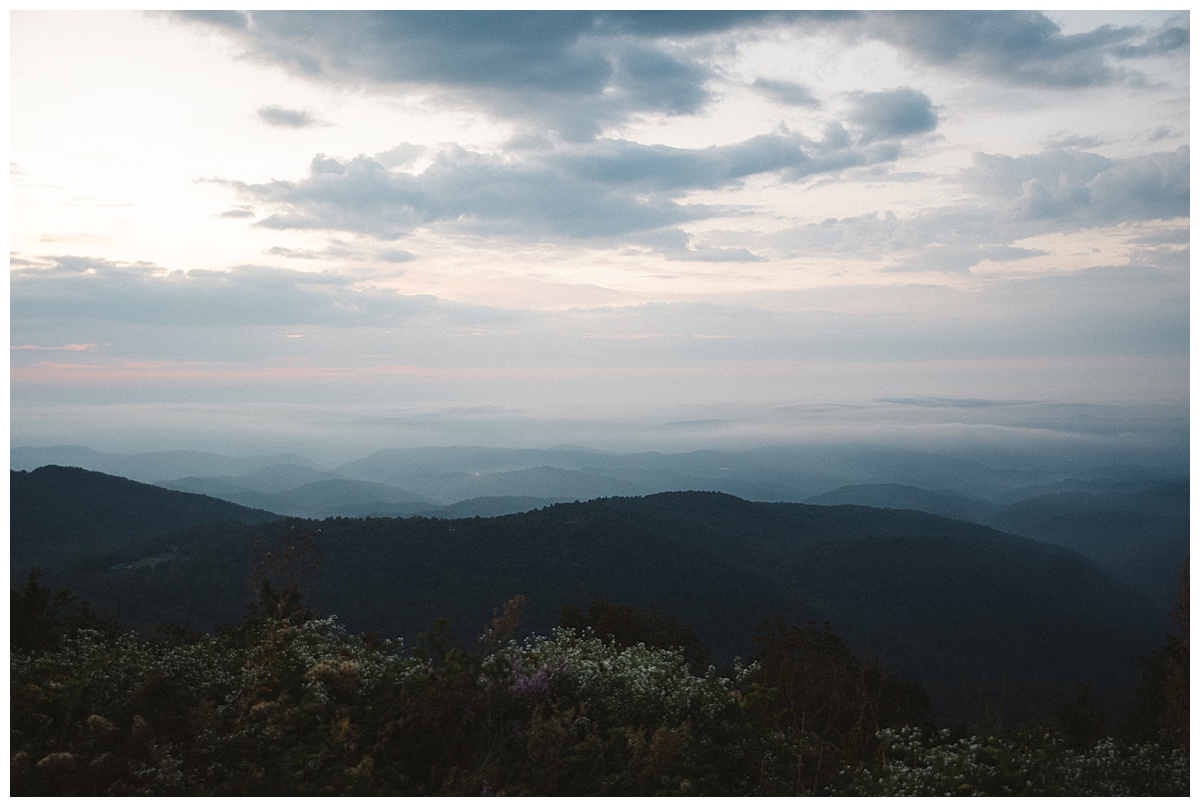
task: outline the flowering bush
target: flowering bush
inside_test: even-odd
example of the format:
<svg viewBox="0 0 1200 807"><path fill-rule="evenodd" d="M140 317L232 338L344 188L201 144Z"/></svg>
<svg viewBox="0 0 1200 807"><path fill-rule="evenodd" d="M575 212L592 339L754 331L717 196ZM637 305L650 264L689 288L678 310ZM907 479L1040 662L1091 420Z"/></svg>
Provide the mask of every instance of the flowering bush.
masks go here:
<svg viewBox="0 0 1200 807"><path fill-rule="evenodd" d="M1105 740L1082 750L1070 749L1054 735L1032 732L1017 736L957 739L906 728L886 729L841 750L844 734L815 734L787 716L804 704L788 678L767 676L758 664L736 669L731 676L691 672L682 652L639 645L620 647L582 630L558 629L552 635L499 645L498 630L482 653L466 653L437 632L419 646L348 634L335 619L265 618L213 636L197 634L170 641L148 641L112 631L76 630L48 649L15 651L10 658L13 795L793 795L818 792L863 795L1005 794L1090 795L1185 794L1189 788L1187 751ZM838 769L830 760L860 760Z"/></svg>
<svg viewBox="0 0 1200 807"><path fill-rule="evenodd" d="M909 796L971 795L1070 796L1138 796L1187 795L1189 791L1189 760L1186 748L1164 749L1153 743L1123 744L1111 738L1102 739L1093 747L1081 750L1068 748L1059 737L1030 730L1015 738L971 737L952 740L946 730L926 738L920 730L910 727L880 732L882 763L848 774L845 781L831 791L843 795Z"/></svg>

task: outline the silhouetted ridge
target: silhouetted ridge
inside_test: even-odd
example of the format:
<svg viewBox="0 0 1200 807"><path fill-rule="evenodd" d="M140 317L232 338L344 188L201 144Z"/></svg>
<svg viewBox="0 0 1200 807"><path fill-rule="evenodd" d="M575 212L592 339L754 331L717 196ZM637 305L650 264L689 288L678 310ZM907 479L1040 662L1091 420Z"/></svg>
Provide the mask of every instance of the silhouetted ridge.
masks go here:
<svg viewBox="0 0 1200 807"><path fill-rule="evenodd" d="M174 561L139 573L109 568L114 551L88 559L87 547L75 546L73 566L56 579L128 623L148 629L163 618L201 629L240 619L253 557L302 535L311 535L322 560L309 597L318 614L337 614L352 631L377 630L388 636L414 637L443 616L466 626L486 623L495 608L519 593L527 598L525 630L544 633L556 624L561 608L606 600L670 614L691 625L719 663L750 654L753 627L776 615L795 624L827 620L855 651L927 686L939 715L963 715L976 707L983 682L1015 712L1033 712L1072 696L1081 680L1107 702L1132 689L1140 673L1136 658L1160 646L1167 629L1165 613L1073 551L969 523L909 510L751 502L723 493L686 491L558 504L527 512L488 518L338 518L239 525L198 524L169 536ZM149 525L148 515L175 497L189 506L214 501L61 468L46 477L60 482L54 501L63 501L72 481L87 493L70 512L80 517L92 500L101 521ZM14 525L56 522L28 498L14 495ZM243 513L237 508L202 515ZM17 491L28 478L14 476Z"/></svg>
<svg viewBox="0 0 1200 807"><path fill-rule="evenodd" d="M64 553L71 555L102 551L146 537L173 532L204 524L223 522L250 524L278 520L280 516L261 510L255 510L203 495L178 492L101 473L72 467L46 466L35 471L10 471L11 535L11 565L20 577L28 570L22 566L65 559Z"/></svg>

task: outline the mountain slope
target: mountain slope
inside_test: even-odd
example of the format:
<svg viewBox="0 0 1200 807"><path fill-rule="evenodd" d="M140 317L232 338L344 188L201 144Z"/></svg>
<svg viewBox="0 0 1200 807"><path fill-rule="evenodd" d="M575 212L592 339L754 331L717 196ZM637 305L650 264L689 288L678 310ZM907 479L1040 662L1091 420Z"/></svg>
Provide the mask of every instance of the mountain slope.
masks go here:
<svg viewBox="0 0 1200 807"><path fill-rule="evenodd" d="M406 515L428 508L431 502L419 494L383 484L335 477L309 482L290 489L273 492L240 488L219 479L187 479L169 483L171 487L185 486L244 506L300 518L349 517L360 517L379 512Z"/></svg>
<svg viewBox="0 0 1200 807"><path fill-rule="evenodd" d="M280 515L241 506L206 496L179 492L79 468L48 466L32 471L10 471L10 564L14 574L23 575L31 565L50 566L84 554L101 552L143 538L209 523L231 522L250 524L279 520Z"/></svg>
<svg viewBox="0 0 1200 807"><path fill-rule="evenodd" d="M354 631L371 629L410 639L441 616L454 619L460 638L469 639L504 601L520 593L528 598L526 629L545 633L556 623L559 607L605 599L672 613L693 626L721 660L753 652L748 639L755 625L775 615L796 623L825 619L858 650L927 685L943 718L968 715L983 686L1014 709L1032 713L1072 696L1080 680L1108 702L1119 703L1141 675L1135 658L1159 647L1168 622L1140 596L1073 552L972 524L912 511L860 507L753 503L718 493L671 493L559 505L508 516L454 520L418 518L298 520L248 526L196 527L169 538L177 548L173 562L140 574L110 570L103 558L79 560L57 580L128 621L147 627L162 618L199 628L240 618L254 558L303 534L313 535L321 564L309 598L320 613L335 613ZM33 522L44 514L24 513Z"/></svg>
<svg viewBox="0 0 1200 807"><path fill-rule="evenodd" d="M1181 482L1134 490L1117 490L1098 493L1075 491L1036 496L1016 502L987 517L985 522L1000 529L1069 548L1097 561L1118 579L1128 583L1167 608L1173 602L1179 579L1190 553L1190 492L1188 483Z"/></svg>
<svg viewBox="0 0 1200 807"><path fill-rule="evenodd" d="M823 505L852 504L883 508L916 510L962 520L980 522L982 518L996 509L996 505L952 491L930 491L908 485L894 484L864 484L845 486L808 499L806 503Z"/></svg>
<svg viewBox="0 0 1200 807"><path fill-rule="evenodd" d="M274 493L290 490L309 483L340 478L337 474L298 464L280 464L261 468L238 476L202 476L158 481L153 484L172 489L220 496L210 491L214 488L228 490Z"/></svg>
<svg viewBox="0 0 1200 807"><path fill-rule="evenodd" d="M80 446L55 446L42 448L20 447L10 449L10 468L14 470L31 470L49 465L81 468L153 484L160 480L194 476L228 476L245 474L275 465L293 465L312 466L308 460L293 454L241 457L233 457L198 451L164 451L127 455L96 451Z"/></svg>

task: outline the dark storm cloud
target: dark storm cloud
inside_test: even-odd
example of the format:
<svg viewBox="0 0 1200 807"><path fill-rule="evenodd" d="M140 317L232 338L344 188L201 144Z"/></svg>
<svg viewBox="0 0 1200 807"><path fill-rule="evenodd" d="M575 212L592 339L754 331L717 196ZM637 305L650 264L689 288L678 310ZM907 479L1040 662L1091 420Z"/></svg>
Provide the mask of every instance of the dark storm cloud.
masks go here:
<svg viewBox="0 0 1200 807"><path fill-rule="evenodd" d="M257 112L258 119L273 127L301 129L316 125L320 122L310 113L304 110L296 110L273 105L260 108Z"/></svg>
<svg viewBox="0 0 1200 807"><path fill-rule="evenodd" d="M809 88L801 84L793 82L757 78L751 86L769 98L779 103L794 106L817 108L821 106L820 100L815 97Z"/></svg>
<svg viewBox="0 0 1200 807"><path fill-rule="evenodd" d="M126 264L79 256L60 256L32 262L37 268L14 272L10 281L11 307L13 323L40 320L110 321L163 325L245 326L250 325L392 325L428 312L435 302L433 297L402 295L361 284L356 278L344 274L302 272L266 267L241 267L228 271L169 271L148 263Z"/></svg>
<svg viewBox="0 0 1200 807"><path fill-rule="evenodd" d="M925 94L911 88L900 88L895 90L855 94L854 107L850 114L850 120L862 128L861 142L867 143L877 140L891 140L931 132L937 127L938 116L930 99Z"/></svg>
<svg viewBox="0 0 1200 807"><path fill-rule="evenodd" d="M864 30L867 35L894 44L922 62L954 68L967 73L1018 86L1068 88L1114 84L1128 78L1124 70L1109 63L1109 58L1125 58L1182 49L1189 35L1187 27L1168 26L1147 36L1145 29L1135 26L1117 27L1106 25L1085 33L1066 35L1053 21L1038 11L915 11L868 15Z"/></svg>
<svg viewBox="0 0 1200 807"><path fill-rule="evenodd" d="M452 148L444 149L420 175L391 170L374 158L363 156L343 161L318 154L312 161L307 179L256 184L228 183L256 202L276 209L258 225L276 229L327 229L363 233L382 238L397 238L418 227L437 225L479 233L498 233L536 238L615 239L646 233L731 211L701 205L680 203L676 198L691 190L727 188L753 175L774 174L786 181L894 160L900 152L893 144L853 145L844 130L836 129L817 142L787 131L754 137L740 143L704 149L683 149L611 139L574 147L527 151L519 161Z"/></svg>

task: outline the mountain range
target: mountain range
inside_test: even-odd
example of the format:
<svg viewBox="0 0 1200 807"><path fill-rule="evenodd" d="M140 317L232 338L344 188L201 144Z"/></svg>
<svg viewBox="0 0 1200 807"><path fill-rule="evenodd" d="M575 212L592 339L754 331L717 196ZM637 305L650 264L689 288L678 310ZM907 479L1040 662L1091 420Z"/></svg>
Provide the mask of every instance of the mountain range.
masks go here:
<svg viewBox="0 0 1200 807"><path fill-rule="evenodd" d="M134 455L104 453L77 446L11 449L11 468L25 471L48 464L77 466L185 492L204 494L248 507L301 518L352 517L486 517L516 513L550 504L617 496L640 496L675 490L719 491L752 501L858 505L915 510L983 524L1002 531L1068 547L1088 557L1165 608L1172 602L1190 547L1190 495L1186 469L1129 465L1090 466L1066 463L1057 467L1018 458L853 446L780 446L741 451L611 453L570 444L547 449L517 449L456 446L381 450L351 462L324 466L293 454L234 458L199 452L163 452Z"/></svg>
<svg viewBox="0 0 1200 807"><path fill-rule="evenodd" d="M1113 705L1126 702L1140 674L1136 658L1159 647L1167 630L1166 611L1077 552L979 525L913 510L859 506L753 502L716 492L673 492L556 504L517 514L463 518L288 518L80 469L46 468L12 474L13 575L23 575L22 564L40 565L51 583L70 588L125 623L146 630L163 621L201 630L239 619L251 594L253 574L289 574L267 560L311 540L319 570L306 584L310 602L321 614L337 614L348 628L411 638L446 616L466 640L508 599L519 594L528 598L526 630L546 633L565 604L582 607L601 599L669 613L691 624L720 660L752 654L751 632L763 620L777 615L793 622L826 621L858 651L926 685L942 717L963 717L985 697L1002 700L1014 711L1034 712L1071 696L1081 681Z"/></svg>

